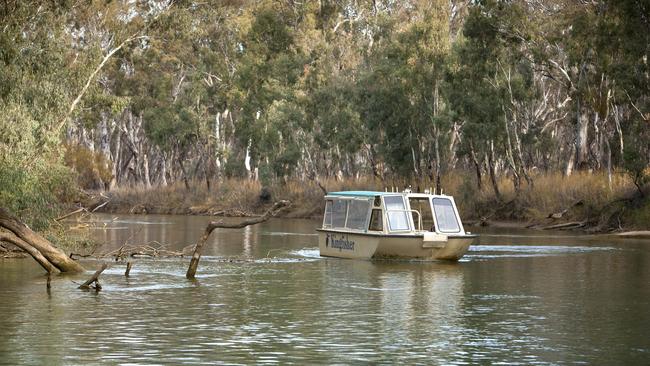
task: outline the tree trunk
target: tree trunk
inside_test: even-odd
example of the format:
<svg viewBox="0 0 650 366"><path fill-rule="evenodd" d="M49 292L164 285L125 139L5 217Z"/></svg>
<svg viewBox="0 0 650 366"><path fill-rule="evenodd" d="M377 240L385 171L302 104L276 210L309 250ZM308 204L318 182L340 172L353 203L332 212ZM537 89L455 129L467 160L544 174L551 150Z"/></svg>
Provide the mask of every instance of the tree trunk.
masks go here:
<svg viewBox="0 0 650 366"><path fill-rule="evenodd" d="M182 177L186 190L189 191L190 189L189 181L185 167L183 163L183 157L181 157L178 161L182 173Z"/></svg>
<svg viewBox="0 0 650 366"><path fill-rule="evenodd" d="M514 157L511 140L510 129L510 125L505 108L502 105L502 110L504 114L504 126L506 133L506 159L511 168L513 179L513 184L516 196L520 193L521 178L519 173L519 169L515 162Z"/></svg>
<svg viewBox="0 0 650 366"><path fill-rule="evenodd" d="M435 159L436 160L435 167L436 171L435 182L435 194L442 194L441 179L441 167L439 147L439 138L437 126L435 126L434 131L435 136L434 137Z"/></svg>
<svg viewBox="0 0 650 366"><path fill-rule="evenodd" d="M118 120L115 127L116 135L114 139L115 143L114 151L112 155L112 177L108 188L112 189L117 188L121 180L120 181L121 169L120 171L122 156L121 135L121 128L117 125L123 122Z"/></svg>
<svg viewBox="0 0 650 366"><path fill-rule="evenodd" d="M565 176L569 176L572 174L575 162L576 155L575 150L575 145L572 145L571 152L565 168Z"/></svg>
<svg viewBox="0 0 650 366"><path fill-rule="evenodd" d="M161 153L160 168L160 185L162 186L166 186L168 185L167 178L167 164L166 153Z"/></svg>
<svg viewBox="0 0 650 366"><path fill-rule="evenodd" d="M44 258L62 272L82 272L85 270L81 265L70 258L64 253L38 234L34 232L19 220L11 215L4 208L0 207L0 227L1 227L11 232L42 254Z"/></svg>
<svg viewBox="0 0 650 366"><path fill-rule="evenodd" d="M148 154L144 152L143 157L143 175L145 187L148 189L151 188L150 172Z"/></svg>
<svg viewBox="0 0 650 366"><path fill-rule="evenodd" d="M587 112L583 110L582 104L579 96L576 102L576 141L575 145L576 151L575 165L578 170L585 170L589 167L588 160L588 135L589 121Z"/></svg>
<svg viewBox="0 0 650 366"><path fill-rule="evenodd" d="M60 271L45 258L40 252L30 245L12 233L0 232L0 242L7 242L13 244L18 247L22 249L29 254L49 273L57 273Z"/></svg>
<svg viewBox="0 0 650 366"><path fill-rule="evenodd" d="M478 161L474 148L473 143L474 142L470 141L470 155L475 168L476 175L477 179L477 185L478 191L482 191L482 182L481 165Z"/></svg>
<svg viewBox="0 0 650 366"><path fill-rule="evenodd" d="M605 144L607 152L607 171L608 183L608 187L611 192L612 188L612 156L611 147L608 139L605 139Z"/></svg>
<svg viewBox="0 0 650 366"><path fill-rule="evenodd" d="M496 178L495 164L494 159L495 161L494 145L493 141L489 141L489 147L490 151L487 158L488 163L488 167L490 178L494 191L497 200L502 201L502 197L499 190L498 185Z"/></svg>
<svg viewBox="0 0 650 366"><path fill-rule="evenodd" d="M105 172L110 169L110 136L108 126L108 117L106 113L102 111L101 115L101 119L99 124L97 130L99 141L99 151L102 157L102 164L101 169ZM103 189L106 190L110 188L110 182L103 182Z"/></svg>

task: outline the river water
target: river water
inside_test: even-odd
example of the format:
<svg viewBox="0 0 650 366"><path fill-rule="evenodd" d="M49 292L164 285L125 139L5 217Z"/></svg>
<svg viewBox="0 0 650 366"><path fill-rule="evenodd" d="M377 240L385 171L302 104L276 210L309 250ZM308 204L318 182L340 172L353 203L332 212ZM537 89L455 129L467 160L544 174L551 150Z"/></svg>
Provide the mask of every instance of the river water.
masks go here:
<svg viewBox="0 0 650 366"><path fill-rule="evenodd" d="M102 292L77 290L76 284L91 275L55 276L48 294L44 272L30 259L0 261L0 364L254 364L356 364L360 363L455 364L648 364L650 357L650 241L517 230L483 230L480 240L459 263L349 260L318 257L316 221L277 219L244 229L216 229L204 251L196 282L184 279L189 259L135 259L130 278L124 277L124 264L115 264L101 275ZM209 218L189 216L120 216L97 215L93 236L104 244L100 252L129 243L165 243L175 250L196 242ZM86 268L95 269L100 263L85 261Z"/></svg>

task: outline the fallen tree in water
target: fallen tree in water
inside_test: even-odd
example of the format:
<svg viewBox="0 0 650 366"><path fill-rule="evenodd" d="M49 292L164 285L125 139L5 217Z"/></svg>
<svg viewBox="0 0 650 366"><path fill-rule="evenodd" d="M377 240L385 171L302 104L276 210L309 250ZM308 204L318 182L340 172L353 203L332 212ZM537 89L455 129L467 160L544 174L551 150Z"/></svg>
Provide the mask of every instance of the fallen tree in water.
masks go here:
<svg viewBox="0 0 650 366"><path fill-rule="evenodd" d="M0 206L0 229L5 230L0 232L0 241L8 242L24 250L29 254L49 273L58 272L83 272L85 268L61 251L40 235L32 230L20 220L12 215L4 208Z"/></svg>
<svg viewBox="0 0 650 366"><path fill-rule="evenodd" d="M247 226L265 222L282 210L290 206L290 201L286 200L282 200L277 202L262 215L262 216L242 221L242 222L233 224L225 223L221 221L209 223L206 228L204 234L197 243L185 278L194 279L198 266L203 246L214 229L219 228L243 228Z"/></svg>
<svg viewBox="0 0 650 366"><path fill-rule="evenodd" d="M0 206L0 242L10 243L22 249L34 258L48 273L65 272L84 272L84 268L72 258L73 256L86 257L85 255L73 254L68 256L11 214L5 209ZM186 276L189 280L195 278L203 246L207 241L211 233L218 228L242 228L267 221L281 211L291 205L290 201L282 200L277 202L261 216L252 218L236 223L225 223L221 221L213 221L208 224L203 235L195 246ZM162 246L155 247L148 245L133 247L129 247L125 244L117 250L100 255L87 255L88 257L112 257L117 261L126 257L147 256L151 257L164 256L183 256L188 247L181 251L173 251L167 250ZM96 283L96 289L101 289L96 279L107 266L103 265L90 280L80 286L87 289L92 283Z"/></svg>

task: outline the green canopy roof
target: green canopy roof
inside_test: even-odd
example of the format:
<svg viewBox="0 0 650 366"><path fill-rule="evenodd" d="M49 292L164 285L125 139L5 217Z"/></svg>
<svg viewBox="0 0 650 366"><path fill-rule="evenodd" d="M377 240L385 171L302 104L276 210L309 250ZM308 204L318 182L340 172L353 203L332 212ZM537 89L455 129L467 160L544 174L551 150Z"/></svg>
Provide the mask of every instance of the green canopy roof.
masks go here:
<svg viewBox="0 0 650 366"><path fill-rule="evenodd" d="M365 197L371 197L384 195L389 193L388 192L374 191L341 191L339 192L329 192L328 195L344 196Z"/></svg>

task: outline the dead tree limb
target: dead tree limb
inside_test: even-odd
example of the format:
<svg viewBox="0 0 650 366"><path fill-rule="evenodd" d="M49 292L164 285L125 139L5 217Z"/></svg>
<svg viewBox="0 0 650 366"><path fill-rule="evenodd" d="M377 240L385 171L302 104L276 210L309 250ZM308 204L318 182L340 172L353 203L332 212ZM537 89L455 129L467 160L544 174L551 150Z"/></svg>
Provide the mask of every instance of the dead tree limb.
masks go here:
<svg viewBox="0 0 650 366"><path fill-rule="evenodd" d="M242 228L251 225L261 223L266 221L291 204L289 200L282 200L277 202L261 216L243 221L235 224L229 224L221 222L210 222L207 226L203 235L196 245L188 270L185 277L189 279L194 279L198 266L203 246L214 229L219 228Z"/></svg>
<svg viewBox="0 0 650 366"><path fill-rule="evenodd" d="M53 220L58 221L59 221L74 215L81 212L85 211L85 208L78 208L78 209L64 215L56 218Z"/></svg>
<svg viewBox="0 0 650 366"><path fill-rule="evenodd" d="M4 232L0 232L0 241L7 242L12 244L20 248L29 254L49 273L57 273L60 271L45 258L40 252L30 245L12 233Z"/></svg>
<svg viewBox="0 0 650 366"><path fill-rule="evenodd" d="M567 229L580 228L585 226L587 222L586 221L574 222L570 222L558 224L542 227L543 230L565 229Z"/></svg>
<svg viewBox="0 0 650 366"><path fill-rule="evenodd" d="M98 282L99 275L109 266L105 263L103 263L101 268L96 271L90 279L89 279L78 287L80 289L89 289L92 283L96 283L96 287L95 287L98 292L101 288L101 287Z"/></svg>
<svg viewBox="0 0 650 366"><path fill-rule="evenodd" d="M52 245L49 241L33 231L18 219L14 217L4 208L0 207L0 228L3 228L12 233L41 254L44 258L61 272L83 272L84 268L60 250Z"/></svg>
<svg viewBox="0 0 650 366"><path fill-rule="evenodd" d="M110 198L106 196L101 192L98 197L93 197L93 202L89 203L87 207L80 207L77 209L62 216L58 217L53 220L60 221L76 214L84 212L88 213L92 213L105 206L110 202Z"/></svg>

